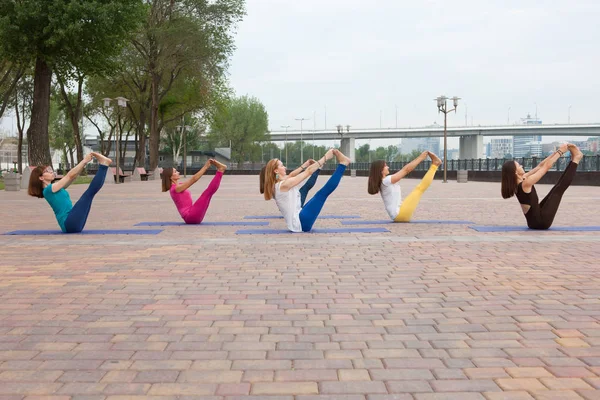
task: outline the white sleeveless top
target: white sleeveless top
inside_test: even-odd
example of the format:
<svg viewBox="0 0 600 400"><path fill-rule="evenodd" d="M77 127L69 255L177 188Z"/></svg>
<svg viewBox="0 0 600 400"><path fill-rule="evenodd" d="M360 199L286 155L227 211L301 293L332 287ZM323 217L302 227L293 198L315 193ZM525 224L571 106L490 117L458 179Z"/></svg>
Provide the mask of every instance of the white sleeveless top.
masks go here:
<svg viewBox="0 0 600 400"><path fill-rule="evenodd" d="M391 183L391 175L387 175L382 181L380 188L380 193L384 203L386 211L392 220L396 218L399 213L400 208L402 200L401 196L401 192L400 181L395 184Z"/></svg>
<svg viewBox="0 0 600 400"><path fill-rule="evenodd" d="M289 230L293 232L302 232L302 229L299 214L301 210L301 198L299 190L300 185L296 185L286 192L280 190L281 181L275 184L275 193L274 198L279 209L283 216Z"/></svg>

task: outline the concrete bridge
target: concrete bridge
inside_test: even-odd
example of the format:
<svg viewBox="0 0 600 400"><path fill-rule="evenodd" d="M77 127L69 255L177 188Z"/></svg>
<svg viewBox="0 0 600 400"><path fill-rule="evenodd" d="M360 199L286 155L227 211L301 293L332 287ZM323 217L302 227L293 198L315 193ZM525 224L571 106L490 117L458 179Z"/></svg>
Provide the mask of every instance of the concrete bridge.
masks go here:
<svg viewBox="0 0 600 400"><path fill-rule="evenodd" d="M479 158L483 151L483 136L490 136L600 136L600 123L592 123L588 124L542 125L473 126L455 127L447 127L447 137L459 137L459 158L464 159ZM354 152L356 139L381 139L435 137L443 137L443 126L416 128L351 129L347 130L345 126L343 133L338 133L337 129L310 131L272 131L270 135L271 141L275 142L288 140L292 141L305 140L341 140L341 151L353 160L355 159Z"/></svg>

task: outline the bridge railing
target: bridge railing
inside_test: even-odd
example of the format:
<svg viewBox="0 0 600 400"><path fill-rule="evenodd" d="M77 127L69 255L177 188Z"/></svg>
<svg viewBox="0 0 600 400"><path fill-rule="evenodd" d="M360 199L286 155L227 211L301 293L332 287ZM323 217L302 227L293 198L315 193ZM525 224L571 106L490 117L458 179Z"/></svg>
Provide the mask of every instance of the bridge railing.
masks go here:
<svg viewBox="0 0 600 400"><path fill-rule="evenodd" d="M497 158L489 159L474 159L448 160L447 165L448 171L464 170L477 171L501 171L503 163L511 159L505 158ZM579 164L578 171L585 171L600 172L600 155L584 156ZM512 159L521 164L526 171L532 169L538 165L544 158L540 157L517 157ZM554 165L551 170L560 171L564 170L570 161L570 157L561 157ZM370 166L370 162L355 162L350 164L349 169L362 170L369 170ZM404 167L409 161L403 162L388 162L387 164L391 171L397 171ZM427 160L418 165L416 169L418 171L430 169L431 161ZM289 171L298 167L295 165L288 165ZM332 165L328 164L324 169L332 169Z"/></svg>

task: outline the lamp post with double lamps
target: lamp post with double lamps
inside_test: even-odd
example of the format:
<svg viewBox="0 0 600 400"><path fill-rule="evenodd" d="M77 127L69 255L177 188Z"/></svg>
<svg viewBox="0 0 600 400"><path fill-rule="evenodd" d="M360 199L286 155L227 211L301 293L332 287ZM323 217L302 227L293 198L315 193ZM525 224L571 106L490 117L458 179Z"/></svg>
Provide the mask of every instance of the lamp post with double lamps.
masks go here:
<svg viewBox="0 0 600 400"><path fill-rule="evenodd" d="M303 156L303 143L302 139L303 131L303 121L307 120L311 120L307 118L297 118L294 120L299 121L300 121L301 129L301 156L300 163L301 165L304 161Z"/></svg>
<svg viewBox="0 0 600 400"><path fill-rule="evenodd" d="M105 108L109 107L112 100L117 100L117 126L115 140L115 145L116 179L116 183L119 184L120 182L120 120L120 108L127 108L127 99L123 97L116 97L115 99L107 98L103 99Z"/></svg>
<svg viewBox="0 0 600 400"><path fill-rule="evenodd" d="M288 157L287 140L287 131L290 126L289 125L283 126L280 127L285 129L285 139L284 143L285 151L285 162L287 165L288 161Z"/></svg>
<svg viewBox="0 0 600 400"><path fill-rule="evenodd" d="M443 95L436 98L438 110L438 113L443 111L444 115L444 167L443 182L447 184L447 113L454 111L455 113L457 108L458 104L459 97L455 96L450 98ZM454 108L448 110L447 105L447 100L452 100Z"/></svg>

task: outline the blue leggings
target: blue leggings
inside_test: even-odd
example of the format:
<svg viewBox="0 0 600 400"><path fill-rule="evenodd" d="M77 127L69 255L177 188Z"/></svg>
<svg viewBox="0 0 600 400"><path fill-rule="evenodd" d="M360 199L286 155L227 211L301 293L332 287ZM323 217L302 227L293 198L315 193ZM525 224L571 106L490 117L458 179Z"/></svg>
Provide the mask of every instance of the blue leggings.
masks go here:
<svg viewBox="0 0 600 400"><path fill-rule="evenodd" d="M338 164L336 170L326 183L301 210L299 215L302 228L302 231L307 232L311 230L328 197L337 187L344 173L346 166L342 164Z"/></svg>
<svg viewBox="0 0 600 400"><path fill-rule="evenodd" d="M82 231L85 225L91 206L93 198L103 186L107 172L108 167L104 165L100 165L98 170L91 182L87 190L83 193L81 197L74 205L67 217L64 224L66 233L77 233Z"/></svg>
<svg viewBox="0 0 600 400"><path fill-rule="evenodd" d="M315 184L317 180L318 176L320 172L320 169L317 169L309 178L299 191L301 196L301 207L305 207L304 206L308 192L310 191Z"/></svg>

